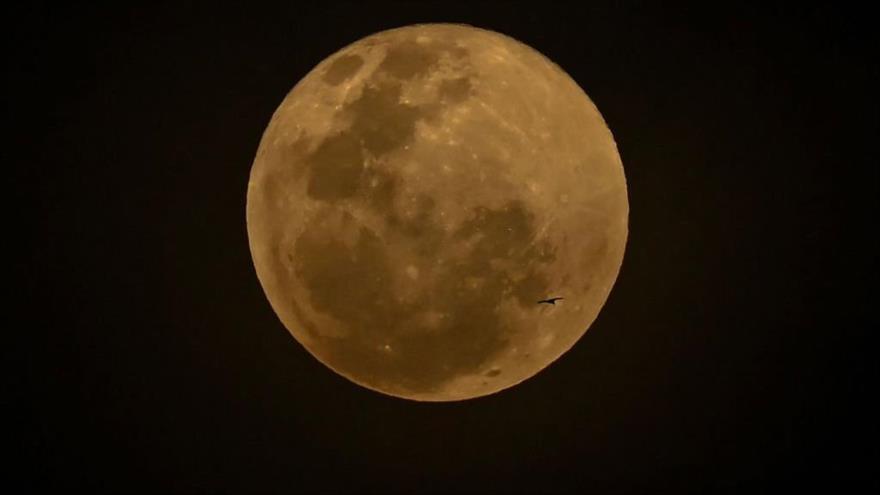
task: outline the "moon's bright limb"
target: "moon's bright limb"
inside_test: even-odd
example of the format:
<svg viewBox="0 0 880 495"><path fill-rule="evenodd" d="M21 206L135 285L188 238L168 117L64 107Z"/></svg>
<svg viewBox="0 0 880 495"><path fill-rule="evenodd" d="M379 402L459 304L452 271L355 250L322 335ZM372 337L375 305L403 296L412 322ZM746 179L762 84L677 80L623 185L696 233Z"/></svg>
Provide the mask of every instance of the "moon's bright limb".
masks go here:
<svg viewBox="0 0 880 495"><path fill-rule="evenodd" d="M460 400L497 392L534 375L570 348L596 318L619 272L627 235L628 203L623 169L613 138L596 107L568 75L538 52L504 35L463 25L427 24L388 30L357 41L324 60L295 86L278 108L264 134L252 168L247 197L247 226L255 269L271 305L291 334L322 363L358 384L391 395L425 401ZM537 301L555 296L565 297L552 306Z"/></svg>

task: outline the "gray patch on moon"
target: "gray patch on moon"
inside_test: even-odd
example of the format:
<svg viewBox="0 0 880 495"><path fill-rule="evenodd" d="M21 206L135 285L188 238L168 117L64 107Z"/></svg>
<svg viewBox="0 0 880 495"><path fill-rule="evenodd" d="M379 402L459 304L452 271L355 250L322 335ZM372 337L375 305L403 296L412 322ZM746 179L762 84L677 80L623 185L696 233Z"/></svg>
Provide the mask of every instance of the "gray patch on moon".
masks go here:
<svg viewBox="0 0 880 495"><path fill-rule="evenodd" d="M364 157L360 143L348 132L343 132L324 140L308 158L307 162L311 173L309 180L307 192L309 196L317 200L332 201L350 197L357 191L363 171L363 163Z"/></svg>
<svg viewBox="0 0 880 495"><path fill-rule="evenodd" d="M306 160L307 168L311 171L308 193L314 200L331 201L351 197L359 189L373 195L382 206L389 206L397 177L387 172L372 174L367 183L373 190L362 188L365 153L377 159L414 141L417 121L431 117L439 110L436 105L413 106L401 102L401 83L374 75L364 86L361 94L354 100L343 106L341 112L350 118L351 124L347 130L325 139ZM441 53L411 40L390 47L379 68L399 79L408 79L426 72L438 62ZM437 90L439 99L448 104L461 103L474 93L468 76L441 81ZM331 64L323 78L329 84L336 84L357 72L364 60L355 55L342 55ZM443 50L460 55L455 46L448 46ZM379 188L375 187L373 178L379 182Z"/></svg>
<svg viewBox="0 0 880 495"><path fill-rule="evenodd" d="M470 78L466 77L459 77L461 78L450 79L442 81L438 89L438 95L442 101L455 104L464 101L472 95L473 90Z"/></svg>
<svg viewBox="0 0 880 495"><path fill-rule="evenodd" d="M377 310L390 307L394 304L384 286L389 278L388 260L382 241L375 233L361 226L357 231L355 246L350 246L344 241L316 228L306 230L296 241L294 251L294 263L297 276L306 282L309 289L312 307L318 311L332 316L348 325L351 329L361 331L366 328L374 328L382 314Z"/></svg>
<svg viewBox="0 0 880 495"><path fill-rule="evenodd" d="M416 39L403 39L388 47L385 57L380 65L379 69L398 79L406 80L425 75L440 62L442 57L446 55L458 60L466 59L470 53L466 47L457 45L449 39L435 39L420 41Z"/></svg>
<svg viewBox="0 0 880 495"><path fill-rule="evenodd" d="M419 108L399 103L400 86L387 83L378 87L365 87L361 96L345 107L344 111L352 116L352 123L349 129L324 140L306 160L306 165L310 172L308 194L315 200L332 201L353 196L358 189L375 197L379 205L389 206L394 192L395 175L389 172L370 172L364 182L364 164L367 154L375 158L380 157L413 140L416 122L425 115Z"/></svg>
<svg viewBox="0 0 880 495"><path fill-rule="evenodd" d="M312 308L333 318L346 327L347 338L325 340L324 352L339 371L361 379L386 381L409 392L422 393L434 391L456 376L473 373L503 350L512 331L496 309L511 296L524 305L530 305L548 290L546 279L539 274L544 263L527 258L536 233L531 214L517 201L496 209L479 207L468 220L449 233L439 226L430 197L422 197L419 216L409 221L388 221L386 234L403 236L407 250L418 258L421 265L432 267L431 279L414 297L405 298L389 283L402 268L390 255L381 235L355 223L350 227L358 230L353 246L338 238L336 231L321 228L329 219L318 217L296 241L293 256L296 274L310 294ZM466 244L463 257L440 268L431 264L438 254L453 249L460 244ZM519 269L503 268L490 263L499 256L509 257ZM354 198L364 209L375 209L369 202ZM392 219L400 213L386 211ZM517 272L524 268L526 276Z"/></svg>
<svg viewBox="0 0 880 495"><path fill-rule="evenodd" d="M330 64L322 78L324 82L331 86L335 86L353 77L360 69L364 64L363 58L357 55L349 54L340 56Z"/></svg>
<svg viewBox="0 0 880 495"><path fill-rule="evenodd" d="M279 146L276 153L267 154L266 176L261 184L264 189L267 205L273 208L277 208L286 202L289 194L288 185L300 179L305 168L296 165L305 159L310 140L306 137L301 137L292 143Z"/></svg>
<svg viewBox="0 0 880 495"><path fill-rule="evenodd" d="M306 160L308 169L311 173L307 193L314 199L328 202L350 197L359 189L364 190L361 183L366 154L378 159L414 141L417 121L431 118L440 109L436 104L417 106L401 102L402 82L427 73L438 64L444 53L461 59L468 51L449 43L437 41L422 43L412 40L404 40L388 47L378 71L366 82L360 95L343 106L340 112L352 122L347 130L325 139ZM344 53L334 60L322 76L322 80L329 85L337 85L356 74L364 64L363 57ZM474 93L468 74L461 77L441 81L437 91L438 99L449 105L461 103ZM386 172L369 178L371 186L374 178L380 182L380 188L368 193L374 195L381 204L388 206L397 178Z"/></svg>
<svg viewBox="0 0 880 495"><path fill-rule="evenodd" d="M381 156L411 141L414 135L416 122L425 116L425 112L418 107L404 104L400 102L401 86L395 83L383 83L377 86L366 86L358 99L349 104L345 110L353 116L353 120L350 131L358 137L365 149L375 157Z"/></svg>
<svg viewBox="0 0 880 495"><path fill-rule="evenodd" d="M440 59L440 52L429 46L420 44L414 40L403 40L388 48L387 54L378 69L385 72L398 79L405 80L426 74Z"/></svg>

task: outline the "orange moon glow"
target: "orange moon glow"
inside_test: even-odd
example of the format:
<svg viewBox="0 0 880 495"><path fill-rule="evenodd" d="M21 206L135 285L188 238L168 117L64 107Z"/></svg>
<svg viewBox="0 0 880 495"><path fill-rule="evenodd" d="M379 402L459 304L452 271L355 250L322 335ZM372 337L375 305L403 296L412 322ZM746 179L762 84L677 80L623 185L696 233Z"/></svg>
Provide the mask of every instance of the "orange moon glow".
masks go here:
<svg viewBox="0 0 880 495"><path fill-rule="evenodd" d="M532 48L504 35L464 25L426 24L393 29L363 38L323 60L294 87L277 109L264 134L251 170L247 199L247 228L255 269L270 304L290 333L320 362L355 383L386 394L421 401L461 400L497 392L531 377L570 349L592 324L608 296L619 272L627 239L628 203L624 172L613 137L595 105L563 70ZM550 297L564 297L552 305L537 302Z"/></svg>

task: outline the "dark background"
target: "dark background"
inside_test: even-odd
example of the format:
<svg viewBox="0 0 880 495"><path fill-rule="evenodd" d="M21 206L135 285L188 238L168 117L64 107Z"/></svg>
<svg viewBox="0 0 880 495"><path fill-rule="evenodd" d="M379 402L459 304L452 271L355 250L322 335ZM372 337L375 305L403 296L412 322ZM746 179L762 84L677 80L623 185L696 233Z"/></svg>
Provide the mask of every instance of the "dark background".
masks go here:
<svg viewBox="0 0 880 495"><path fill-rule="evenodd" d="M877 74L871 16L853 7L679 7L645 9L618 4L577 8L554 3L286 3L281 4L100 6L6 8L7 187L13 296L7 332L25 345L7 347L12 370L3 377L14 459L5 482L33 492L44 489L150 492L569 492L588 493L729 492L878 487L876 410L869 406L878 372L869 321L877 268ZM252 268L244 218L246 183L261 134L285 93L321 59L358 38L387 28L426 21L468 23L514 36L560 64L591 96L616 136L631 195L630 237L620 277L598 321L572 350L536 377L496 395L459 403L426 404L394 399L357 387L323 367L292 339L272 312Z"/></svg>

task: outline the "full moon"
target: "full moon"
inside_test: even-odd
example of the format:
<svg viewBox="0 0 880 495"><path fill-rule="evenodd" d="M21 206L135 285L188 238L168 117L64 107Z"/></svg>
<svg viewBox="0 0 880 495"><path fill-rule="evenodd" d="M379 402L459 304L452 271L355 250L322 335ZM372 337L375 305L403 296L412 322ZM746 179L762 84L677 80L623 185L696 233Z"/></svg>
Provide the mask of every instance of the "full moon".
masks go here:
<svg viewBox="0 0 880 495"><path fill-rule="evenodd" d="M321 363L357 384L385 394L420 401L455 401L496 393L535 375L572 347L594 321L610 293L621 266L628 230L628 203L624 171L612 134L592 101L562 69L535 50L503 34L464 25L426 23L384 31L356 41L321 62L294 86L275 112L263 136L251 170L247 194L247 229L255 270L271 306L290 333ZM562 297L553 304L538 302Z"/></svg>

